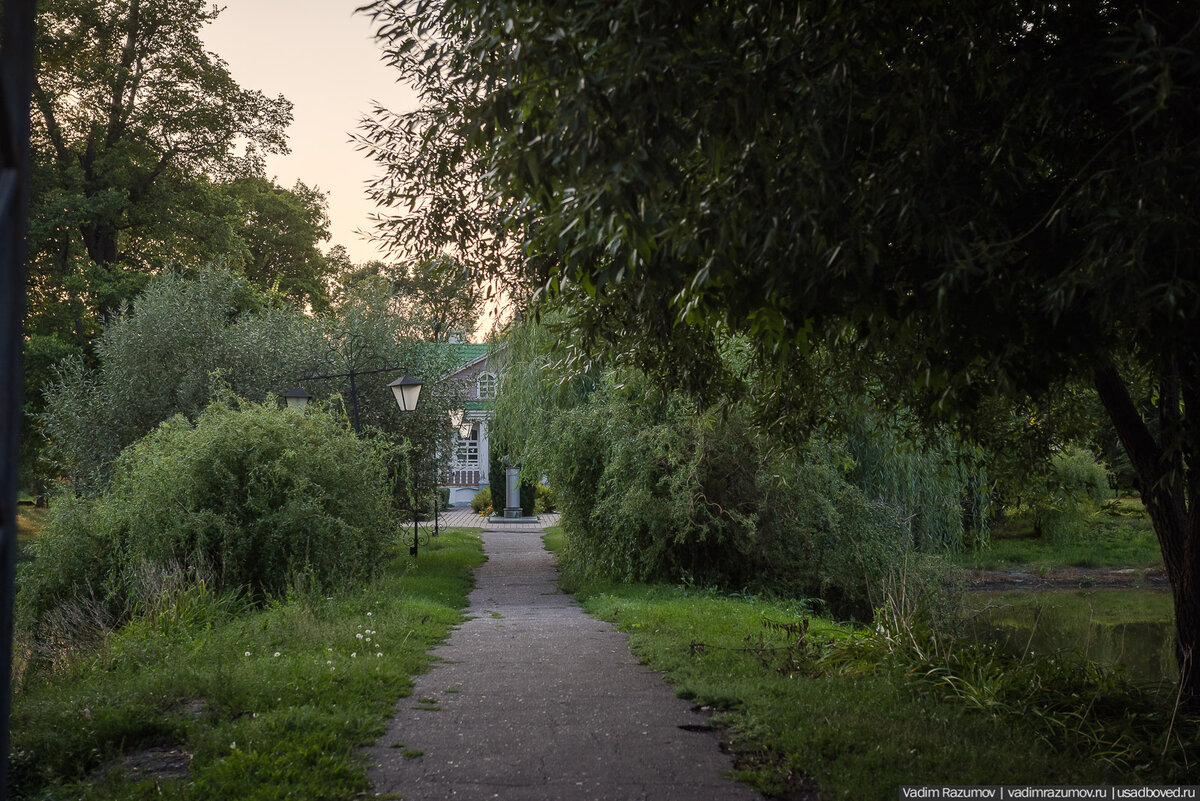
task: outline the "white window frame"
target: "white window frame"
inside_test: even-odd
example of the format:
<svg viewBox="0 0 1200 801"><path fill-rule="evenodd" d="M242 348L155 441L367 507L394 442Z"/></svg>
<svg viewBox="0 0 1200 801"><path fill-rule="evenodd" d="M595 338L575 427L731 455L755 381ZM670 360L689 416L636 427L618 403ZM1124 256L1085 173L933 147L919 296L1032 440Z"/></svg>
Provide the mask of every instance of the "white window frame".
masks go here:
<svg viewBox="0 0 1200 801"><path fill-rule="evenodd" d="M488 400L496 398L498 390L498 378L496 374L485 371L478 374L476 380L477 398L480 400ZM485 393L485 387L487 387L487 391Z"/></svg>
<svg viewBox="0 0 1200 801"><path fill-rule="evenodd" d="M479 462L480 430L478 425L474 425L467 437L457 437L455 444L455 451L454 460L455 464L461 467L469 467L478 466Z"/></svg>

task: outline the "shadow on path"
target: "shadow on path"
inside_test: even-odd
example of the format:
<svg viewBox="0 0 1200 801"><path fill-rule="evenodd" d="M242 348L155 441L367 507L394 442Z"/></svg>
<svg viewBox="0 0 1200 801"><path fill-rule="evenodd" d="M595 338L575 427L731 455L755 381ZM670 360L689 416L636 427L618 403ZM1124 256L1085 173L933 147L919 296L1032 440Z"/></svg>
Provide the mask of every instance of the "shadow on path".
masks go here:
<svg viewBox="0 0 1200 801"><path fill-rule="evenodd" d="M705 718L676 696L664 680L630 655L627 637L606 623L587 616L570 596L558 592L553 556L543 550L539 528L482 532L488 562L478 569L467 621L433 652L439 660L428 674L416 677L412 696L402 699L384 737L366 752L374 791L413 800L462 799L617 801L694 801L698 799L762 799L749 787L721 777L733 767L712 732L688 730L705 725Z"/></svg>

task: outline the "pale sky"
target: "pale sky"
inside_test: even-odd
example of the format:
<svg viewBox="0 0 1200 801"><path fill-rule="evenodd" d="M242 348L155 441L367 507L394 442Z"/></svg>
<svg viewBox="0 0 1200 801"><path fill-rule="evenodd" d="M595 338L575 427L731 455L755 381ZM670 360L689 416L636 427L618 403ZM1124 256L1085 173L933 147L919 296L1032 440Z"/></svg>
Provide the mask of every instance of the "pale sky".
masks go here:
<svg viewBox="0 0 1200 801"><path fill-rule="evenodd" d="M228 63L231 75L243 88L260 90L269 96L282 94L294 104L294 121L288 132L291 154L268 157L267 175L289 189L297 179L328 193L331 239L323 245L342 244L356 263L381 256L372 244L355 232L370 227L369 214L376 209L365 196L365 183L378 174L367 156L356 151L348 139L375 100L396 112L415 108L417 100L410 88L396 82L396 73L380 61L381 48L373 41L370 19L353 11L363 3L356 0L224 0L225 12L202 34L209 48Z"/></svg>

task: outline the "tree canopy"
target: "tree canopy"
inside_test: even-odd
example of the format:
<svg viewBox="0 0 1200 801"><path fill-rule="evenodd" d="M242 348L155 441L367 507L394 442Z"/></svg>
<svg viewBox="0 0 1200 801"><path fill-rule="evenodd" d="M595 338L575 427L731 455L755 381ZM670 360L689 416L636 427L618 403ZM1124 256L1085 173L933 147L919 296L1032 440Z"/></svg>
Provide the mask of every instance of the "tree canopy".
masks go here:
<svg viewBox="0 0 1200 801"><path fill-rule="evenodd" d="M1200 444L1196 422L1200 409L1200 271L1195 187L1200 176L1200 24L1193 4L1174 0L858 3L643 3L632 0L571 3L378 0L369 6L395 65L421 91L426 107L409 115L376 115L362 135L385 169L386 198L397 210L382 230L400 248L494 230L490 258L476 264L568 301L582 341L696 381L707 374L717 334L748 333L763 364L789 375L819 341L883 350L922 401L946 411L976 408L990 396L1039 397L1074 376L1093 383L1137 471L1174 588L1179 654L1188 693L1200 698L1200 672L1189 668L1200 641ZM1159 425L1153 433L1130 395L1130 378L1147 376Z"/></svg>
<svg viewBox="0 0 1200 801"><path fill-rule="evenodd" d="M291 103L238 85L221 59L205 49L198 33L219 14L219 8L198 0L48 0L39 7L32 131L34 190L29 248L34 297L45 295L69 308L77 338L92 334L96 318L108 317L143 285L145 273L180 259L228 252L232 233L224 218L234 209L213 182L262 173L264 153L286 152L285 128L291 123Z"/></svg>

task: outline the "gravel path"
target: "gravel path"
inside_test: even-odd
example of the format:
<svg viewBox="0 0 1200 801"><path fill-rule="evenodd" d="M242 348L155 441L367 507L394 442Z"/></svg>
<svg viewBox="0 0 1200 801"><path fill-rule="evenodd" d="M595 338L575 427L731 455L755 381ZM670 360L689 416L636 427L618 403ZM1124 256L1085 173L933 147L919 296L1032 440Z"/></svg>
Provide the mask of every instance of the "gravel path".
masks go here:
<svg viewBox="0 0 1200 801"><path fill-rule="evenodd" d="M558 592L553 557L542 548L540 528L519 526L482 532L488 561L478 570L467 621L433 652L440 660L429 673L417 677L412 697L402 699L383 739L367 750L375 792L414 801L491 799L530 801L534 799L678 801L763 799L747 786L721 777L733 767L703 717L675 695L661 677L632 658L626 636L608 624L585 615L569 596Z"/></svg>

